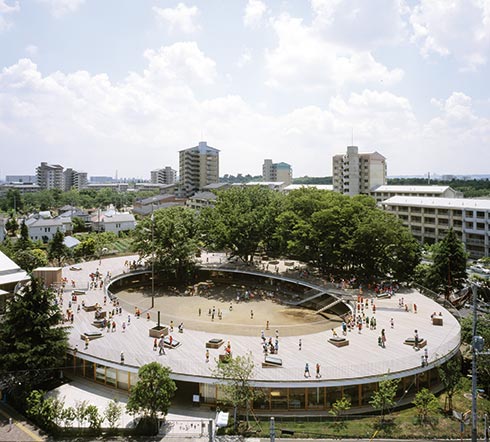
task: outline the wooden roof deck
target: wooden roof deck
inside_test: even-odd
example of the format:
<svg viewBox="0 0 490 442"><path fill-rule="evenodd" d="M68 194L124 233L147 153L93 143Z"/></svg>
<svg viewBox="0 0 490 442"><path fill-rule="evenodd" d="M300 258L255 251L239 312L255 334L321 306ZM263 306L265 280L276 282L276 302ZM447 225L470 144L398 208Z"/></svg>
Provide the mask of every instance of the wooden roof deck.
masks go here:
<svg viewBox="0 0 490 442"><path fill-rule="evenodd" d="M75 318L69 338L71 346L78 349L78 354L94 361L102 359L105 365L119 366L120 352L124 352L126 369L137 372L138 367L155 360L171 368L176 379L200 382L213 382L211 371L215 366L219 354L224 352L227 341L230 341L233 354L244 355L250 351L256 364L254 379L257 385L270 386L281 384L285 386L316 386L354 383L373 382L388 373L393 374L403 371L407 375L426 370L421 367L421 352L403 344L406 338L413 337L415 328L428 343L429 366L438 365L443 359L457 351L460 339L460 326L456 319L438 304L413 290L397 295L391 299L380 299L375 301L376 307L377 331L363 328L361 335L356 331L348 332L349 346L338 348L327 342L332 332L311 333L300 336L280 337L278 357L282 358L283 366L276 368L261 368L264 358L260 335L254 336L229 335L185 329L184 333L178 333L176 327L171 335L183 344L176 349L166 349L166 355L159 356L157 351L153 351L153 338L149 337L149 330L156 322L146 320L146 312L142 312L141 318L136 319L133 311L123 311L122 315L115 315L116 332L102 331L104 337L90 341L87 351L80 337L83 332L101 330L93 327L94 312L76 311L77 304L72 304ZM90 273L98 269L104 276L109 270L113 277L125 271L124 262L137 257L120 257L79 264L82 270L74 271L64 268L62 273L69 281L63 300L63 309L65 313L71 296L70 281L74 279L77 288L87 288ZM112 310L108 298L107 307L103 306L104 290L95 289L78 298L78 304L84 297L86 305L98 303L106 310ZM218 349L210 349L210 362L205 361L205 343L212 338L222 338L225 343ZM417 306L418 313L406 312L397 305L400 297ZM433 326L429 317L433 311L443 312L444 326ZM386 349L379 347L377 340L382 328L386 331ZM311 378L304 378L305 363L310 365ZM317 379L314 372L317 362L321 367L321 378ZM390 328L390 318L394 319L394 329ZM126 332L122 330L122 322L126 322ZM271 335L274 341L274 331L269 331ZM299 339L303 341L299 351ZM336 332L341 335L340 326ZM131 321L128 326L128 313Z"/></svg>

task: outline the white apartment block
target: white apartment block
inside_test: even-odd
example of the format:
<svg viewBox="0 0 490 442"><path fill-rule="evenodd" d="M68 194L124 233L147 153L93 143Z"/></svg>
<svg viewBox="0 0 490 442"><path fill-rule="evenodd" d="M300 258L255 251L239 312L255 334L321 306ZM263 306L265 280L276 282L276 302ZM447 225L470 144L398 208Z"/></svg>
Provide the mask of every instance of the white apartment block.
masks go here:
<svg viewBox="0 0 490 442"><path fill-rule="evenodd" d="M353 196L360 194L369 194L371 189L377 186L386 185L387 169L386 158L377 152L367 153L359 153L357 146L347 146L347 154L338 154L333 156L332 172L333 176L333 187L334 191Z"/></svg>
<svg viewBox="0 0 490 442"><path fill-rule="evenodd" d="M458 234L471 258L490 257L490 199L474 199L427 197L393 196L382 203L383 208L387 211L394 214L409 228L416 239L423 244L426 243L430 244L442 240L450 227Z"/></svg>
<svg viewBox="0 0 490 442"><path fill-rule="evenodd" d="M63 173L64 179L64 186L63 190L68 191L72 189L80 190L86 188L88 184L87 172L79 172L68 167Z"/></svg>
<svg viewBox="0 0 490 442"><path fill-rule="evenodd" d="M273 163L271 159L265 159L262 168L262 178L264 182L282 182L288 185L292 183L292 169L290 165L284 162L277 163Z"/></svg>
<svg viewBox="0 0 490 442"><path fill-rule="evenodd" d="M371 190L371 196L373 196L378 204L394 196L434 197L449 198L460 198L463 196L461 192L456 191L449 186L425 185L380 185Z"/></svg>
<svg viewBox="0 0 490 442"><path fill-rule="evenodd" d="M175 184L177 171L168 166L164 167L166 168L156 169L151 171L151 184Z"/></svg>
<svg viewBox="0 0 490 442"><path fill-rule="evenodd" d="M219 182L219 150L207 145L207 142L202 141L196 146L179 151L179 193L183 196L190 196L204 187L209 184Z"/></svg>
<svg viewBox="0 0 490 442"><path fill-rule="evenodd" d="M63 190L64 186L63 166L59 165L50 165L43 161L36 169L37 185L42 189L58 189Z"/></svg>
<svg viewBox="0 0 490 442"><path fill-rule="evenodd" d="M99 213L95 215L91 218L92 230L100 232L112 232L117 234L135 229L136 225L136 221L134 215L127 213L122 213L110 211L103 213Z"/></svg>

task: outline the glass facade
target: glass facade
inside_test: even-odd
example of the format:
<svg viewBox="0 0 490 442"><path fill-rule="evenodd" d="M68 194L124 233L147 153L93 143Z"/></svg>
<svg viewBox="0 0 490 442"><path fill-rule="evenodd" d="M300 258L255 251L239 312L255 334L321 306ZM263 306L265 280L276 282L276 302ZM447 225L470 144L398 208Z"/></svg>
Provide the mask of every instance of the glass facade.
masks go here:
<svg viewBox="0 0 490 442"><path fill-rule="evenodd" d="M326 387L276 388L258 388L259 393L253 403L254 410L259 411L275 410L279 411L320 410L329 410L335 402L343 397L350 399L353 408L368 406L372 395L378 388L378 382L346 386ZM72 355L67 355L66 363L67 371L105 385L123 390L129 390L137 381L137 374L122 369L109 367L91 362ZM413 376L401 378L397 389L396 400L405 397L411 397L422 388L437 389L440 385L440 381L437 367L430 370ZM201 383L198 388L202 404L215 405L224 395L218 385Z"/></svg>

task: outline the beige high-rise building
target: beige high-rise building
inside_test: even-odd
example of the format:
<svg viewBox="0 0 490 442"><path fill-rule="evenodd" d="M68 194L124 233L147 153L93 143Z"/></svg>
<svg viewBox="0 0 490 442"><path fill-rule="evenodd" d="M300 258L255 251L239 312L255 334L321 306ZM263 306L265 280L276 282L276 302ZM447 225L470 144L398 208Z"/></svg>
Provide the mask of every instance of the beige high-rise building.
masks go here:
<svg viewBox="0 0 490 442"><path fill-rule="evenodd" d="M219 150L207 145L207 142L202 141L196 146L179 151L179 193L184 196L191 196L208 184L219 182Z"/></svg>
<svg viewBox="0 0 490 442"><path fill-rule="evenodd" d="M277 163L273 163L271 159L265 159L263 165L263 171L262 178L264 182L282 182L286 185L292 184L292 169L290 165L284 162Z"/></svg>
<svg viewBox="0 0 490 442"><path fill-rule="evenodd" d="M66 191L73 189L81 190L82 189L87 188L88 184L87 173L85 172L79 172L70 168L68 168L63 172L64 184L63 190Z"/></svg>
<svg viewBox="0 0 490 442"><path fill-rule="evenodd" d="M333 156L332 175L333 173L333 189L338 192L352 196L359 194L369 194L371 190L375 187L386 184L387 171L386 158L377 152L367 153L359 153L357 146L347 146L347 154L338 154Z"/></svg>
<svg viewBox="0 0 490 442"><path fill-rule="evenodd" d="M156 169L151 171L151 183L156 184L174 184L176 180L176 171L169 166L164 167L166 168Z"/></svg>
<svg viewBox="0 0 490 442"><path fill-rule="evenodd" d="M37 167L36 170L37 183L41 189L57 189L64 190L64 183L63 166L59 165L50 165L45 162L41 162L40 166Z"/></svg>

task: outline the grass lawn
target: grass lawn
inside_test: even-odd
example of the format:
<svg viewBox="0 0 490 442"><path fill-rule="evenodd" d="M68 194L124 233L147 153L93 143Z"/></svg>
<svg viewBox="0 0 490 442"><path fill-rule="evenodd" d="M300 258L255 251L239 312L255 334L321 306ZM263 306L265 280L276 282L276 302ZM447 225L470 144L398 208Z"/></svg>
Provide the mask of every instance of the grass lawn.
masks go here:
<svg viewBox="0 0 490 442"><path fill-rule="evenodd" d="M381 416L351 417L347 418L343 421L337 422L332 421L330 416L327 412L325 421L308 421L304 418L291 419L276 417L275 427L277 437L339 438L344 437L369 439L373 437L378 438L423 438L427 439L442 438L460 438L460 424L456 419L446 416L443 412L445 393L438 397L440 407L439 411L429 418L429 422L422 424L419 420L416 408L410 408L394 412L385 418L385 422L381 423ZM471 398L468 394L468 390L460 391L453 398L453 406L455 410L463 413L471 409ZM478 411L480 416L490 411L490 401L483 399L478 399ZM269 421L260 421L261 431L259 436L269 435ZM463 436L468 439L471 435L471 424L467 424ZM480 418L478 425L479 434L483 435L483 424ZM287 429L295 434L281 434L281 429ZM257 424L251 420L252 431L257 430Z"/></svg>

